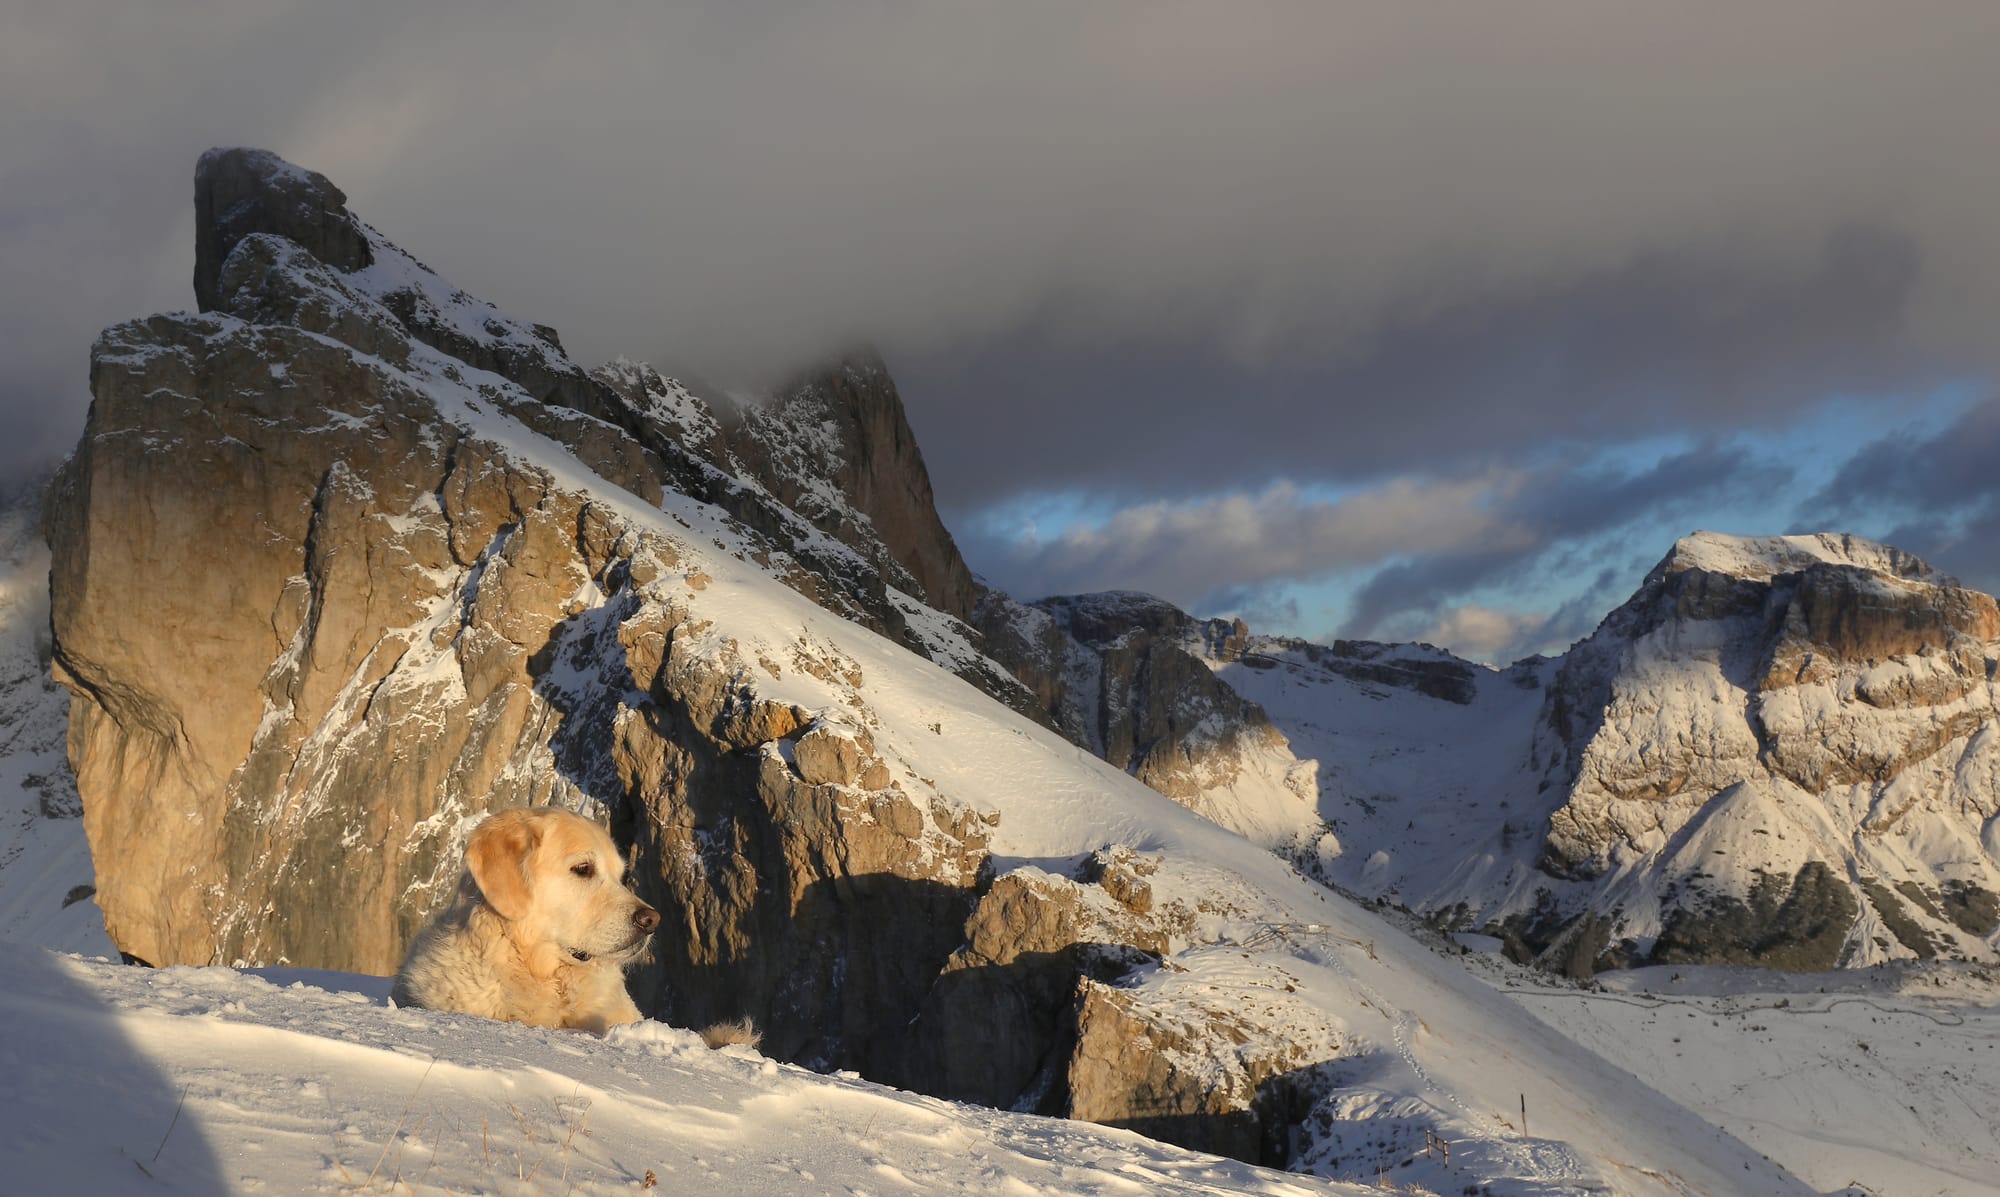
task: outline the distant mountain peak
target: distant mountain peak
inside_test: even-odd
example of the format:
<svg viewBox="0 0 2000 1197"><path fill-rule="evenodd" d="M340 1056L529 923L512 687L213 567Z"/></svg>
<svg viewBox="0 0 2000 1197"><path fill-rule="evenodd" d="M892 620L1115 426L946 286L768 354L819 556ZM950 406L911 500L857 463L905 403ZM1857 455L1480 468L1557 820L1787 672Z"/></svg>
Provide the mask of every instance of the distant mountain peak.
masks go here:
<svg viewBox="0 0 2000 1197"><path fill-rule="evenodd" d="M1958 586L1956 580L1939 572L1911 553L1851 534L1827 532L1776 536L1741 536L1709 531L1698 531L1679 539L1651 575L1655 578L1691 570L1728 575L1745 580L1764 580L1823 564L1854 567L1902 579L1944 586Z"/></svg>

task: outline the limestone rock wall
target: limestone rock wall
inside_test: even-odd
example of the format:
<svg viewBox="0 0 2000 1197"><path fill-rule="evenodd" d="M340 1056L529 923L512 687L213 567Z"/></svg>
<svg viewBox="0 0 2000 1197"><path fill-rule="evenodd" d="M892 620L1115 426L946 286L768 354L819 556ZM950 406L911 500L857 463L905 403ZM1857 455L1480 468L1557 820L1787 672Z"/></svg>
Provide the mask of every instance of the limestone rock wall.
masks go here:
<svg viewBox="0 0 2000 1197"><path fill-rule="evenodd" d="M68 742L108 930L121 951L152 964L235 962L390 972L418 924L453 885L465 833L487 810L550 801L602 817L632 857L635 886L664 916L654 958L633 975L642 1010L684 1024L749 1014L775 1056L951 1093L1117 1116L1121 1079L1073 1071L1080 986L1148 966L1194 923L1185 906L1152 900L1152 863L1109 851L1074 878L1021 869L994 880L987 839L996 816L943 794L877 748L856 665L827 645L794 640L780 663L717 632L700 559L733 552L836 610L867 610L888 589L863 556L854 574L812 575L805 554L841 555L839 542L795 536L802 516L702 457L716 432L652 374L589 378L567 361L553 332L514 321L445 284L346 212L331 183L258 151L218 151L202 159L201 313L152 316L107 329L92 351L93 404L83 439L49 491L53 671L72 696ZM807 673L840 699L816 710L770 696L785 669ZM1019 1029L1006 1084L990 1084L993 1025ZM765 530L693 500L735 494ZM949 648L950 624L931 621L923 633Z"/></svg>
<svg viewBox="0 0 2000 1197"><path fill-rule="evenodd" d="M853 354L782 389L770 402L743 407L722 424L722 436L741 476L753 480L826 532L873 555L896 582L933 607L960 620L969 620L977 597L972 576L936 511L928 472L888 368L873 354Z"/></svg>
<svg viewBox="0 0 2000 1197"><path fill-rule="evenodd" d="M1317 762L1299 759L1263 710L1216 677L1202 649L1214 630L1159 599L1133 592L1054 597L1027 606L997 591L987 591L974 615L989 654L1008 667L1051 712L1056 725L1076 742L1161 793L1220 824L1276 848L1319 828Z"/></svg>
<svg viewBox="0 0 2000 1197"><path fill-rule="evenodd" d="M1917 942L1922 952L1985 955L1993 926L1969 935L1943 914L1946 891L1991 892L2000 885L2000 865L1986 841L1999 806L1993 726L2000 721L2000 607L1904 553L1850 537L1727 538L1701 533L1678 544L1633 597L1569 654L1545 700L1535 749L1549 785L1565 795L1550 817L1541 860L1550 874L1630 893L1621 875L1650 873L1663 960L1787 961L1819 967L1886 958ZM1896 927L1926 927L1921 938Z"/></svg>

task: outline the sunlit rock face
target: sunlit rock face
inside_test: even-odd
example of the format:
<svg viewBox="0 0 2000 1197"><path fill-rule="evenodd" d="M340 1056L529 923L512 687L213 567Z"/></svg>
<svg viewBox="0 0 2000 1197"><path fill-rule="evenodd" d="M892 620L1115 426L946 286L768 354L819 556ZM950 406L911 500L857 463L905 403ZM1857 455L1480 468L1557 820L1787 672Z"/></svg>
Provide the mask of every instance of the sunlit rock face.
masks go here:
<svg viewBox="0 0 2000 1197"><path fill-rule="evenodd" d="M516 320L451 286L350 214L331 182L257 150L205 154L197 171L199 312L151 316L108 328L92 350L93 404L85 434L48 493L53 674L71 693L68 743L107 928L120 951L146 963L283 963L385 974L454 883L466 832L488 810L551 801L604 819L631 857L633 885L664 917L653 955L631 978L643 1010L685 1024L750 1015L773 1055L948 1093L1110 1119L1160 1103L1071 1060L1082 1041L1079 988L1149 962L1195 926L1196 910L1150 896L1159 862L1108 851L1064 875L1018 865L997 878L987 843L999 815L942 789L877 739L895 728L866 698L861 667L828 638L798 626L745 628L711 573L721 562L897 640L1019 708L1050 717L1023 685L977 650L970 577L930 507L928 484L887 372L865 357L837 362L760 408L720 410L638 362L582 371L549 329ZM1004 1006L1033 1053L997 1082L971 1041ZM1174 1110L1231 1112L1256 1094L1255 1077L1203 1104L1183 1095ZM1119 1025L1170 1027L1184 1053L1185 1028L1128 999ZM911 655L910 677L957 685ZM1290 1058L1276 1042L1249 1055Z"/></svg>
<svg viewBox="0 0 2000 1197"><path fill-rule="evenodd" d="M1997 886L1993 819L2000 807L1994 673L2000 652L2000 611L1992 597L1962 587L1907 553L1856 538L1833 535L1743 538L1703 533L1681 540L1627 603L1567 656L1543 706L1536 747L1546 783L1564 797L1550 816L1541 864L1553 875L1619 887L1619 877L1649 876L1663 960L1709 959L1821 968L1900 955L1985 954L1992 925L1953 916L1950 894L1991 893Z"/></svg>
<svg viewBox="0 0 2000 1197"><path fill-rule="evenodd" d="M551 801L607 812L640 856L643 888L685 923L642 987L756 1010L788 1053L842 1062L867 1057L868 1024L911 1004L960 936L985 851L981 817L936 795L904 793L857 726L757 697L739 648L711 637L698 613L704 577L682 565L688 542L630 515L661 500L673 473L625 424L670 447L676 432L572 365L550 331L518 323L447 285L347 213L331 183L254 150L205 155L196 183L204 214L202 314L154 316L108 329L93 350L93 406L84 439L57 479L49 507L55 672L74 694L69 741L109 931L122 950L147 962L282 961L384 974L454 873L466 824L486 809ZM837 675L842 667L802 649L786 666ZM747 552L772 552L773 540L746 533Z"/></svg>

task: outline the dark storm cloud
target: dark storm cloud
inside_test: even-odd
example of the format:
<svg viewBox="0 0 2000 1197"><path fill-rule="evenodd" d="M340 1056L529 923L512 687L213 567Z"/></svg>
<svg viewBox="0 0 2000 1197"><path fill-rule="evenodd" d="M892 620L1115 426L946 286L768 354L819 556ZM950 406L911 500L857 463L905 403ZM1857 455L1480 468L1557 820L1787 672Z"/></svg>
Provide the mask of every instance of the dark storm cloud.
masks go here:
<svg viewBox="0 0 2000 1197"><path fill-rule="evenodd" d="M89 346L103 326L160 309L192 308L192 170L197 155L214 141L269 136L298 124L347 73L346 60L370 53L374 38L331 7L273 7L221 1L148 4L32 1L9 9L0 30L0 333L0 473L31 472L69 449L81 427L87 392Z"/></svg>
<svg viewBox="0 0 2000 1197"><path fill-rule="evenodd" d="M1344 576L1363 579L1337 635L1370 638L1425 638L1484 655L1524 653L1582 636L1666 548L1656 528L1718 505L1767 503L1794 478L1790 467L1739 446L1706 442L1638 467L1545 461L1459 479L1403 477L1327 498L1282 483L1256 495L1226 493L1193 502L1141 502L1045 539L1003 528L976 527L958 539L971 560L983 563L992 583L1025 597L1118 588L1146 590L1201 614L1231 612L1261 625L1299 630L1300 609L1288 589ZM1536 576L1576 580L1569 597L1549 613L1509 615L1465 603L1466 594L1532 582ZM1636 539L1615 535L1644 523Z"/></svg>
<svg viewBox="0 0 2000 1197"><path fill-rule="evenodd" d="M1934 565L1987 592L2000 591L2000 451L2000 398L1988 398L1966 409L1944 429L1929 433L1895 433L1863 448L1841 466L1832 481L1802 505L1793 530L1807 532L1863 526L1888 543L1923 556Z"/></svg>
<svg viewBox="0 0 2000 1197"><path fill-rule="evenodd" d="M1613 435L1672 422L1782 410L1828 380L1921 371L1930 355L1974 352L2000 307L2000 238L1992 237L2000 7L1989 4L1470 5L1444 22L1413 6L1097 4L763 6L260 3L182 0L140 4L30 2L0 38L0 125L6 157L0 228L8 288L0 335L20 422L46 426L18 397L54 393L74 413L89 336L109 319L187 302L189 167L207 143L261 142L331 176L365 217L471 289L563 330L585 358L629 351L741 374L862 337L919 366L907 390L946 501L967 504L1036 481L1108 469L1105 482L1151 494L1304 468L1377 469L1530 441L1555 423Z"/></svg>
<svg viewBox="0 0 2000 1197"><path fill-rule="evenodd" d="M1433 11L1413 5L1098 3L759 5L310 2L306 0L28 0L0 27L0 472L61 452L82 424L87 346L105 323L191 303L190 168L208 144L261 144L332 177L362 216L466 288L561 331L587 362L626 352L729 381L777 374L835 346L872 341L896 368L940 498L974 566L1021 590L1129 587L1296 620L1300 578L1367 578L1348 629L1435 636L1498 655L1587 626L1644 547L1618 539L1645 512L1698 512L1703 497L1777 486L1773 469L1710 447L1669 469L1593 470L1576 465L1656 434L1710 438L1784 425L1817 400L1994 376L2000 304L1999 6L1987 0L1887 5L1836 0L1615 6L1544 0ZM1975 458L1950 439L1914 436L1858 456L1820 505L1830 516L1892 506L1945 567L2000 576L2000 512ZM998 501L1043 490L1116 508L1109 522L1022 542L990 525ZM1490 610L1471 597L1541 571L1579 580L1543 614ZM2000 450L2000 417L1956 434Z"/></svg>
<svg viewBox="0 0 2000 1197"><path fill-rule="evenodd" d="M916 413L942 497L961 506L1086 475L1107 489L1138 493L1250 483L1273 475L1359 477L1491 462L1558 438L1584 443L1776 421L1829 394L1905 382L1926 375L1902 338L1902 322L1921 273L1917 247L1903 236L1851 226L1829 235L1813 254L1778 276L1759 275L1710 247L1641 258L1600 274L1528 291L1468 298L1426 311L1393 314L1363 348L1318 359L1295 356L1254 364L1232 359L1194 334L1079 348L1054 319L977 350L904 365L905 389L913 394L954 391L973 401Z"/></svg>
<svg viewBox="0 0 2000 1197"><path fill-rule="evenodd" d="M1680 511L1724 502L1761 499L1777 495L1792 476L1790 468L1734 446L1706 445L1667 457L1645 470L1621 471L1604 468L1542 471L1507 503L1503 519L1516 532L1508 543L1481 542L1463 551L1423 555L1383 568L1358 593L1343 634L1366 637L1415 635L1424 622L1434 621L1464 593L1520 580L1526 570L1556 576L1598 576L1584 608L1562 611L1558 627L1522 629L1528 638L1569 633L1603 599L1615 604L1602 563L1603 546L1581 544L1641 519L1670 520ZM1665 544L1651 547L1653 557L1665 554Z"/></svg>

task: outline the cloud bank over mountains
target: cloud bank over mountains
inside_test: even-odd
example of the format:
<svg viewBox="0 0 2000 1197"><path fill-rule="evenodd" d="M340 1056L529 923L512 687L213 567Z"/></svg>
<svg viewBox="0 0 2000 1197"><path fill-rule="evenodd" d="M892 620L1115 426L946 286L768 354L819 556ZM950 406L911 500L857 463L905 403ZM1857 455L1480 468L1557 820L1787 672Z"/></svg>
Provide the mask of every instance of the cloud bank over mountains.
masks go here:
<svg viewBox="0 0 2000 1197"><path fill-rule="evenodd" d="M1110 525L1061 530L973 562L1001 582L1109 575L1140 588L1196 573L1240 588L1377 568L1344 618L1357 629L1465 606L1459 586L1535 559L1640 500L1697 510L1737 461L1731 436L1790 428L1831 396L1899 399L1993 376L2000 301L2000 77L1989 68L2000 9L1985 3L1603 6L1530 2L1454 13L1331 5L678 6L349 5L188 0L144 7L85 0L10 16L0 78L8 186L1 193L0 408L15 461L62 451L81 425L86 347L99 326L142 309L187 307L187 164L210 143L263 143L342 182L361 211L465 287L557 328L585 360L630 352L719 378L750 378L860 339L885 349L955 524L1032 493L1087 492L1119 508ZM1878 491L1921 530L1941 501L1962 512L1948 553L1972 553L1992 484L1973 470L1961 491L1869 456L1827 493L1790 493L1772 508L1870 518ZM1637 465L1590 492L1592 464L1618 446L1665 436L1700 459L1648 483ZM1928 444L1915 433L1867 451L1900 460ZM1781 454L1728 487L1766 487Z"/></svg>

